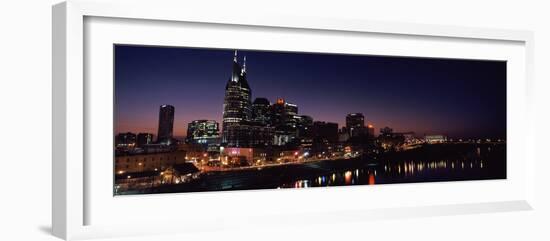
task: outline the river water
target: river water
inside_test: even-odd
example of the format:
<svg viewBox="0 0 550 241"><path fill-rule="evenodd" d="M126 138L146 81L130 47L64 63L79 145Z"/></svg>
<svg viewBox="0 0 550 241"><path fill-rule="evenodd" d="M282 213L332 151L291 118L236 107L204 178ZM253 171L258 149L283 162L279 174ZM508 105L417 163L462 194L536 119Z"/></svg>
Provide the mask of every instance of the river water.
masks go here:
<svg viewBox="0 0 550 241"><path fill-rule="evenodd" d="M290 188L303 188L333 186L362 185L448 181L506 179L506 144L458 144L432 145L409 151L394 153L378 157L320 161L316 162L269 167L265 168L204 173L197 179L187 183L164 186L139 191L136 193L160 193L240 190Z"/></svg>

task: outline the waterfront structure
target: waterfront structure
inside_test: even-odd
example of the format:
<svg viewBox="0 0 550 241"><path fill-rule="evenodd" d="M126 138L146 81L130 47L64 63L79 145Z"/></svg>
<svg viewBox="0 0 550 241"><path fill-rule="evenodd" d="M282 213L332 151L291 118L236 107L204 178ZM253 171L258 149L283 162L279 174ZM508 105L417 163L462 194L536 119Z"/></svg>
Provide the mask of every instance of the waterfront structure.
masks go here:
<svg viewBox="0 0 550 241"><path fill-rule="evenodd" d="M153 143L153 134L149 133L138 133L137 137L137 141L136 143L137 147L143 147L145 146Z"/></svg>
<svg viewBox="0 0 550 241"><path fill-rule="evenodd" d="M394 133L392 128L388 127L385 127L380 129L380 134L378 137L378 143L379 141L381 147L386 151L393 150L399 150L403 145L405 141L405 137L404 137L403 133Z"/></svg>
<svg viewBox="0 0 550 241"><path fill-rule="evenodd" d="M219 144L219 124L214 120L194 120L188 124L186 141L188 143L199 144L208 147L208 145Z"/></svg>
<svg viewBox="0 0 550 241"><path fill-rule="evenodd" d="M231 166L235 167L240 166L261 165L263 164L276 162L277 163L296 162L304 159L304 153L297 148L286 149L276 148L246 148L230 147L222 149L220 158L222 166Z"/></svg>
<svg viewBox="0 0 550 241"><path fill-rule="evenodd" d="M222 138L222 145L229 146L240 146L242 143L247 141L245 132L241 131L241 125L247 125L251 119L252 115L251 90L246 77L246 57L242 67L237 60L237 51L235 51L231 76L226 85L225 90L223 109Z"/></svg>
<svg viewBox="0 0 550 241"><path fill-rule="evenodd" d="M136 144L136 134L129 132L125 132L127 133L120 133L116 136L115 143L116 147L119 148L131 148L135 146Z"/></svg>
<svg viewBox="0 0 550 241"><path fill-rule="evenodd" d="M181 164L185 162L185 151L174 151L170 152L148 153L135 154L119 155L115 157L115 174L141 173L140 172L160 171L164 170L169 167L177 164Z"/></svg>
<svg viewBox="0 0 550 241"><path fill-rule="evenodd" d="M161 144L168 145L172 144L173 138L173 133L174 115L175 109L173 106L169 105L162 105L161 107L160 105L159 118L158 132L157 139L157 143Z"/></svg>
<svg viewBox="0 0 550 241"><path fill-rule="evenodd" d="M220 159L222 163L222 165L227 166L245 166L249 165L249 163L253 161L254 154L253 152L254 148L252 148L227 147L229 148L223 148L221 154Z"/></svg>
<svg viewBox="0 0 550 241"><path fill-rule="evenodd" d="M351 113L346 116L346 129L349 133L349 136L352 137L359 136L363 136L367 134L367 130L365 126L365 119L363 114L361 113Z"/></svg>
<svg viewBox="0 0 550 241"><path fill-rule="evenodd" d="M442 143L447 142L447 137L444 135L426 135L424 139L426 143L432 144L437 143Z"/></svg>
<svg viewBox="0 0 550 241"><path fill-rule="evenodd" d="M416 141L415 133L413 132L401 132L403 133L398 133L403 136L405 144L414 144Z"/></svg>

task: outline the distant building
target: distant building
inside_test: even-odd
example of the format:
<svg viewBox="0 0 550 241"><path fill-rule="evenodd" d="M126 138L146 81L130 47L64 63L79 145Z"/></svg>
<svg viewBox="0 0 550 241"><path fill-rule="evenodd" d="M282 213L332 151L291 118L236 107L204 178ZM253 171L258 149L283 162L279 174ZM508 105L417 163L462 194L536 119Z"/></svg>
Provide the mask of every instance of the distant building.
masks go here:
<svg viewBox="0 0 550 241"><path fill-rule="evenodd" d="M270 106L271 104L268 99L264 98L256 98L253 103L252 106L252 120L255 122L263 124L261 125L266 125L270 124L271 121L270 116Z"/></svg>
<svg viewBox="0 0 550 241"><path fill-rule="evenodd" d="M294 117L296 120L297 136L302 139L310 139L312 138L313 118L309 116L305 115L302 115L298 116L298 115Z"/></svg>
<svg viewBox="0 0 550 241"><path fill-rule="evenodd" d="M115 143L116 147L119 148L130 148L135 147L136 143L136 134L129 132L125 133L120 133L116 136Z"/></svg>
<svg viewBox="0 0 550 241"><path fill-rule="evenodd" d="M370 123L367 127L367 130L368 136L373 137L375 136L375 130L373 125L371 124Z"/></svg>
<svg viewBox="0 0 550 241"><path fill-rule="evenodd" d="M350 137L350 134L348 130L346 130L348 129L344 127L340 129L338 133L338 141L342 143L348 141Z"/></svg>
<svg viewBox="0 0 550 241"><path fill-rule="evenodd" d="M252 148L243 148L233 147L223 148L220 158L223 166L246 166L253 162L254 156L254 149Z"/></svg>
<svg viewBox="0 0 550 241"><path fill-rule="evenodd" d="M227 129L224 133L227 137L224 143L226 147L250 147L267 146L272 144L274 132L274 128L269 126L258 125L253 123L244 123L242 124L233 126Z"/></svg>
<svg viewBox="0 0 550 241"><path fill-rule="evenodd" d="M277 128L284 126L285 122L285 103L284 99L280 98L274 103L274 104L270 106L271 120L271 125Z"/></svg>
<svg viewBox="0 0 550 241"><path fill-rule="evenodd" d="M385 128L381 128L380 131L380 135L383 136L392 136L393 134L393 129L388 127L383 127Z"/></svg>
<svg viewBox="0 0 550 241"><path fill-rule="evenodd" d="M270 107L271 119L271 125L279 128L285 126L293 128L297 127L298 106L294 104L287 102L282 98L280 98Z"/></svg>
<svg viewBox="0 0 550 241"><path fill-rule="evenodd" d="M405 132L401 133L398 133L404 137L404 142L407 144L411 144L415 142L416 140L415 133L413 132Z"/></svg>
<svg viewBox="0 0 550 241"><path fill-rule="evenodd" d="M143 172L154 171L161 171L173 165L185 163L185 151L177 151L173 152L149 153L138 154L122 155L115 157L115 170L116 174L122 174Z"/></svg>
<svg viewBox="0 0 550 241"><path fill-rule="evenodd" d="M281 146L286 145L292 142L295 138L296 134L289 128L284 127L280 127L274 131L273 138L273 142L272 144L276 146Z"/></svg>
<svg viewBox="0 0 550 241"><path fill-rule="evenodd" d="M447 142L447 137L443 135L426 135L424 139L426 140L424 141L430 144L438 143L442 143Z"/></svg>
<svg viewBox="0 0 550 241"><path fill-rule="evenodd" d="M157 138L157 142L161 144L169 145L172 143L173 135L174 113L175 109L173 106L169 105L162 105L161 107L160 105L159 118L158 133Z"/></svg>
<svg viewBox="0 0 550 241"><path fill-rule="evenodd" d="M136 143L138 147L143 147L146 145L152 144L153 142L153 134L149 133L139 133L137 136L137 143Z"/></svg>
<svg viewBox="0 0 550 241"><path fill-rule="evenodd" d="M335 143L338 142L338 125L337 123L333 123L320 121L315 121L313 124L313 131L312 131L315 138L323 139L331 143Z"/></svg>
<svg viewBox="0 0 550 241"><path fill-rule="evenodd" d="M346 116L346 128L349 132L349 136L352 137L359 136L363 136L367 134L367 130L365 126L365 119L363 114L361 113L351 113Z"/></svg>
<svg viewBox="0 0 550 241"><path fill-rule="evenodd" d="M208 145L215 144L219 144L219 137L220 139L219 130L219 124L214 120L194 120L188 124L186 141L189 143L198 144L208 147Z"/></svg>
<svg viewBox="0 0 550 241"><path fill-rule="evenodd" d="M297 120L296 118L298 114L298 105L286 102L285 101L284 108L284 124L289 127L296 128L297 124Z"/></svg>
<svg viewBox="0 0 550 241"><path fill-rule="evenodd" d="M401 133L394 133L392 128L386 127L380 129L380 134L377 139L383 149L387 151L392 150L397 150L402 148L405 143L405 138L403 134Z"/></svg>

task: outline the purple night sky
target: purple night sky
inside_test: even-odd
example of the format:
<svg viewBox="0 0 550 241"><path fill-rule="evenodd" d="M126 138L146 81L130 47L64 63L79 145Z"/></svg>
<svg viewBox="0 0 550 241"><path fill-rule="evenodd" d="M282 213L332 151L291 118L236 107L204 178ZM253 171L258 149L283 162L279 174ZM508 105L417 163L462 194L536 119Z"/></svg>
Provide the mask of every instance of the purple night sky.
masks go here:
<svg viewBox="0 0 550 241"><path fill-rule="evenodd" d="M278 98L283 98L287 101L298 105L300 115L309 115L316 121L337 122L341 128L345 123L345 116L349 113L361 112L366 116L366 123L375 125L376 131L387 125L398 132L413 131L419 136L426 134L443 134L459 138L506 138L506 61L489 61L346 55L239 50L239 62L246 55L248 81L252 90L252 100L257 97L266 97L273 103ZM193 120L208 119L216 120L221 124L224 87L230 76L234 50L135 46L115 45L115 133L126 132L157 134L159 105L168 104L175 106L174 136L186 136L187 123Z"/></svg>

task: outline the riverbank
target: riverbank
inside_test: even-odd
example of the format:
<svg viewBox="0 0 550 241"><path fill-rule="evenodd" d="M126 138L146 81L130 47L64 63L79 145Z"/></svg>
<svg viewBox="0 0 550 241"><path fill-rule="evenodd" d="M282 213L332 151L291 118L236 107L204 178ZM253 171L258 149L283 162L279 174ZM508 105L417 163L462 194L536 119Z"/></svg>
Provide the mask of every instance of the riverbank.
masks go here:
<svg viewBox="0 0 550 241"><path fill-rule="evenodd" d="M313 187L376 184L472 180L500 179L506 177L506 149L504 144L493 145L466 144L453 146L449 145L433 145L414 151L391 153L381 156L377 159L361 158L317 160L309 162L293 163L286 163L279 165L245 168L201 173L198 178L186 183L166 185L139 190L132 190L120 194L161 193L194 192L213 191L266 189ZM396 159L386 159L391 157Z"/></svg>

